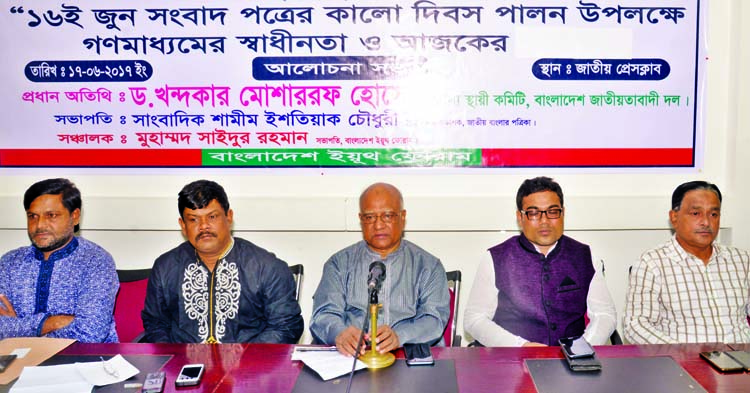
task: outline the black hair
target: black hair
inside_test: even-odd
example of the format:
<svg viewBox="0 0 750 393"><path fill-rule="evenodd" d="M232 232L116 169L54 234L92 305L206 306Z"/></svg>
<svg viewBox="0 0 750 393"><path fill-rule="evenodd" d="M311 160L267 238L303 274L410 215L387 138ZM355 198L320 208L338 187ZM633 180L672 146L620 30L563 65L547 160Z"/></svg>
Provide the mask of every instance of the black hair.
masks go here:
<svg viewBox="0 0 750 393"><path fill-rule="evenodd" d="M34 200L43 195L61 195L62 199L62 204L71 215L77 209L81 209L82 205L81 193L75 185L70 180L62 178L55 178L40 181L35 183L26 190L23 202L24 208L27 212ZM75 225L74 229L75 233L79 231L79 225Z"/></svg>
<svg viewBox="0 0 750 393"><path fill-rule="evenodd" d="M555 192L559 198L561 207L563 207L563 193L560 185L551 178L542 176L531 179L526 179L519 188L517 193L516 200L517 208L520 212L523 208L522 200L527 196L537 192L550 191Z"/></svg>
<svg viewBox="0 0 750 393"><path fill-rule="evenodd" d="M198 180L185 185L178 195L178 209L181 218L186 207L193 210L204 208L213 200L217 200L226 214L229 209L229 203L227 195L222 186L215 182L208 180Z"/></svg>
<svg viewBox="0 0 750 393"><path fill-rule="evenodd" d="M683 200L686 193L695 190L706 190L714 192L718 197L720 204L722 200L722 195L719 189L715 184L709 183L705 181L691 181L682 184L677 187L674 191L672 195L672 210L677 211L679 210Z"/></svg>

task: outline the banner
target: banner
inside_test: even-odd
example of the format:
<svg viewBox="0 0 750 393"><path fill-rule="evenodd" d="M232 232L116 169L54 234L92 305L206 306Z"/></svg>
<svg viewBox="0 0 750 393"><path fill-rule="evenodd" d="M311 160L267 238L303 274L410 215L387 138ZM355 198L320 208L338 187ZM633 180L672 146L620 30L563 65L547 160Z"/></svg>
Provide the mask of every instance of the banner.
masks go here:
<svg viewBox="0 0 750 393"><path fill-rule="evenodd" d="M705 49L705 2L668 0L384 1L81 1L73 3L37 0L10 2L1 14L4 85L0 98L5 113L0 140L0 167L462 167L466 168L565 167L699 167L703 141Z"/></svg>

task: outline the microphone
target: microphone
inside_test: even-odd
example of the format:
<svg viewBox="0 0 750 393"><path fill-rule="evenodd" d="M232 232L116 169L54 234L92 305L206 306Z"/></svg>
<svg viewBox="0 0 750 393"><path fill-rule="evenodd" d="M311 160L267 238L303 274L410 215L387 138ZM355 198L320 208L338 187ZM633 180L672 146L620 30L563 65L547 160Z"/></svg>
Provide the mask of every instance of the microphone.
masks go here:
<svg viewBox="0 0 750 393"><path fill-rule="evenodd" d="M386 276L386 269L384 264L380 261L375 261L370 264L369 269L368 282L368 286L369 290L373 290L378 291L382 283Z"/></svg>

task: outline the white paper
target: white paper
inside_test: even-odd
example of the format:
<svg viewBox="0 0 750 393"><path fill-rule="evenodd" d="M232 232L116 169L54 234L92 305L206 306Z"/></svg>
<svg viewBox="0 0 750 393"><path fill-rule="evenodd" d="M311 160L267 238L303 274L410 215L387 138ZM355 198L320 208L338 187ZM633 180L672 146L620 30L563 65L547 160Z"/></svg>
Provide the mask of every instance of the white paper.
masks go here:
<svg viewBox="0 0 750 393"><path fill-rule="evenodd" d="M124 359L120 354L106 361L94 362L86 362L49 366L25 367L18 380L11 389L9 393L90 393L94 386L101 386L121 382L139 373L138 369Z"/></svg>
<svg viewBox="0 0 750 393"><path fill-rule="evenodd" d="M343 355L336 351L314 351L302 352L294 351L297 353L293 355L293 359L303 361L306 365L312 369L324 380L328 380L349 373L352 369L352 365L354 358ZM366 368L366 364L358 360L356 362L355 371Z"/></svg>
<svg viewBox="0 0 750 393"><path fill-rule="evenodd" d="M87 382L77 370L74 364L65 364L63 365L24 367L20 377L10 390L10 393L90 393L94 385Z"/></svg>
<svg viewBox="0 0 750 393"><path fill-rule="evenodd" d="M75 363L76 368L86 381L91 384L97 386L102 386L121 382L139 373L140 371L119 354L106 361L100 362L87 362Z"/></svg>

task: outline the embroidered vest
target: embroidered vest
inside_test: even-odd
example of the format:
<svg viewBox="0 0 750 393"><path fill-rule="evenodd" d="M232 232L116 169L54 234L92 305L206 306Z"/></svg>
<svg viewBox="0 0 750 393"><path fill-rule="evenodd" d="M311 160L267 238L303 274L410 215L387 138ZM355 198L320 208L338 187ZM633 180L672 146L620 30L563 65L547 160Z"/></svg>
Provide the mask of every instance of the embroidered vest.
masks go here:
<svg viewBox="0 0 750 393"><path fill-rule="evenodd" d="M587 308L586 302L590 283L595 272L589 247L564 235L559 239L556 246L546 257L535 250L533 244L521 234L489 249L493 260L495 275L495 284L498 291L498 307L493 318L494 322L510 332L531 341L551 345L558 345L558 338L582 335L585 328L584 318Z"/></svg>

